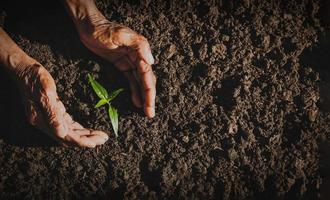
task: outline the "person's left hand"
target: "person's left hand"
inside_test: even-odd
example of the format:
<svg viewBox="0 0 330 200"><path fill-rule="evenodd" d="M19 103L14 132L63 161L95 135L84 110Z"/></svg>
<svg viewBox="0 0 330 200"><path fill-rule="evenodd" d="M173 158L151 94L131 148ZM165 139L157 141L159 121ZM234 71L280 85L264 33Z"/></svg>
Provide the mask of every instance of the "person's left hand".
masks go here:
<svg viewBox="0 0 330 200"><path fill-rule="evenodd" d="M86 47L96 54L112 63L121 71L122 71L127 78L130 84L132 100L137 107L143 107L145 114L150 118L155 116L156 78L152 70L151 65L154 64L154 59L151 53L150 45L145 37L126 27L115 23L111 23L100 14L91 18L87 21L82 22L78 27L78 31L80 35L81 40Z"/></svg>

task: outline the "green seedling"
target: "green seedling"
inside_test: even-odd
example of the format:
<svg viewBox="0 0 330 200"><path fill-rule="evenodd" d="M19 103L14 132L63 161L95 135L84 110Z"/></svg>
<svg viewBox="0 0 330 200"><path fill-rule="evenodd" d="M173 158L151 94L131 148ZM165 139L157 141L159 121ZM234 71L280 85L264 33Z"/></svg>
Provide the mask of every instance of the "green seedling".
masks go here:
<svg viewBox="0 0 330 200"><path fill-rule="evenodd" d="M124 90L121 88L114 91L109 95L106 89L99 83L89 74L88 75L88 80L93 89L96 94L100 99L96 105L95 104L95 108L98 108L102 106L107 104L108 106L108 114L111 121L112 127L117 138L118 136L118 114L117 109L114 108L111 104L111 102Z"/></svg>

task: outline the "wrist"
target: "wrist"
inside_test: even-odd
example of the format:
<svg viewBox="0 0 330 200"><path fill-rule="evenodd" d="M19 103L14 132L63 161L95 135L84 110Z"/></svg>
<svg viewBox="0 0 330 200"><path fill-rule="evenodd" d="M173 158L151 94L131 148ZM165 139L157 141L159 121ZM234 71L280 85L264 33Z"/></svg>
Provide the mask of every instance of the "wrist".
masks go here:
<svg viewBox="0 0 330 200"><path fill-rule="evenodd" d="M9 55L8 56L7 61L5 64L7 71L13 75L15 79L19 79L23 77L24 71L25 71L32 66L39 63L37 61L26 54L22 53L14 53Z"/></svg>
<svg viewBox="0 0 330 200"><path fill-rule="evenodd" d="M63 0L64 3L75 25L80 36L81 37L92 34L97 26L101 25L108 22L108 21L104 16L98 9L95 4L93 0Z"/></svg>
<svg viewBox="0 0 330 200"><path fill-rule="evenodd" d="M2 28L0 28L0 65L2 65L5 69L7 71L14 76L16 76L28 66L30 66L36 63L38 62L36 61L28 55L21 49L17 46L15 42L13 41L12 40Z"/></svg>

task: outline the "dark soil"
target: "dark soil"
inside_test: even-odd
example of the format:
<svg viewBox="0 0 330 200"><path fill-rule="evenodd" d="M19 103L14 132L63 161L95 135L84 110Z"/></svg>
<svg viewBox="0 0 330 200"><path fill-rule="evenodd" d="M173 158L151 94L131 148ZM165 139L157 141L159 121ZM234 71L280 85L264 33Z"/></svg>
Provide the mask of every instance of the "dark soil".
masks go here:
<svg viewBox="0 0 330 200"><path fill-rule="evenodd" d="M98 2L98 6L109 19L126 25L146 36L149 40L157 63L153 68L158 78L157 115L154 119L147 119L140 110L134 108L130 100L128 84L121 74L108 63L95 56L83 47L71 21L60 3L47 1L26 3L14 1L4 5L7 14L5 28L22 48L46 67L56 80L58 92L69 113L86 127L103 130L109 133L110 139L106 144L95 149L69 148L58 146L49 138L32 127L26 121L17 90L5 73L1 70L0 87L1 138L0 143L0 195L3 199L8 198L68 199L72 198L151 199L305 199L329 198L330 172L330 38L326 28L330 14L329 3L315 0L285 1L219 1L218 5L206 1L157 1L126 2L116 1ZM126 91L115 102L120 112L119 137L115 139L105 108L94 109L93 105L97 100L86 80L87 72L92 72L109 90L124 86Z"/></svg>

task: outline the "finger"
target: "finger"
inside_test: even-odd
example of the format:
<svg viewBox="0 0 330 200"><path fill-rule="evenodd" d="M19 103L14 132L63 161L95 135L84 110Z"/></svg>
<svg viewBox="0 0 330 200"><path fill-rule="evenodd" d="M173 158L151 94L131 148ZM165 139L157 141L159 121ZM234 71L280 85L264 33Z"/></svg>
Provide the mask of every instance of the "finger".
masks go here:
<svg viewBox="0 0 330 200"><path fill-rule="evenodd" d="M132 70L131 72L133 76L137 83L139 92L142 102L146 101L145 100L145 93L144 93L145 91L143 89L142 84L140 80L141 80L141 78L137 70Z"/></svg>
<svg viewBox="0 0 330 200"><path fill-rule="evenodd" d="M94 130L90 129L82 128L84 129L75 130L74 132L79 135L82 136L87 136L96 135L94 134L102 136L103 138L108 139L108 135L105 132L101 131Z"/></svg>
<svg viewBox="0 0 330 200"><path fill-rule="evenodd" d="M131 62L130 63L128 59L125 55L124 57L122 57L116 61L115 61L114 65L119 69L122 71L128 71L134 69L135 67Z"/></svg>
<svg viewBox="0 0 330 200"><path fill-rule="evenodd" d="M102 137L106 140L110 139L109 138L108 134L102 131L96 130L91 130L91 135L97 135Z"/></svg>
<svg viewBox="0 0 330 200"><path fill-rule="evenodd" d="M123 55L125 55L129 54L130 51L132 51L131 48L124 46L117 46L115 51L114 52L112 47L108 47L108 49L103 50L99 52L94 52L103 58L113 63L115 63L117 60L122 59ZM112 56L109 56L110 55Z"/></svg>
<svg viewBox="0 0 330 200"><path fill-rule="evenodd" d="M49 129L46 124L45 121L40 113L42 112L38 109L38 107L32 102L28 102L26 106L26 112L28 116L27 116L29 123L42 131L46 133L49 133Z"/></svg>
<svg viewBox="0 0 330 200"><path fill-rule="evenodd" d="M57 137L55 137L53 133L43 116L41 111L38 106L37 106L32 102L30 102L26 105L27 109L28 119L30 124L34 126L38 129L45 133L53 139L60 144L64 143L62 141L62 140Z"/></svg>
<svg viewBox="0 0 330 200"><path fill-rule="evenodd" d="M79 123L74 121L71 116L67 113L65 113L64 118L66 122L66 123L71 125L71 129L74 130L84 129L84 127L80 124Z"/></svg>
<svg viewBox="0 0 330 200"><path fill-rule="evenodd" d="M146 38L127 28L120 28L115 31L115 32L112 37L113 37L113 41L116 41L118 46L128 46L132 48L136 49L138 57L139 57L149 64L151 65L154 64L154 59L152 55L150 46Z"/></svg>
<svg viewBox="0 0 330 200"><path fill-rule="evenodd" d="M142 60L140 60L138 64L137 70L139 75L139 78L141 82L143 89L148 90L146 89L151 89L155 88L155 76L150 65L146 63Z"/></svg>
<svg viewBox="0 0 330 200"><path fill-rule="evenodd" d="M154 117L155 115L155 108L154 104L155 98L155 92L154 92L151 90L146 90L145 93L146 100L144 101L146 102L144 105L144 111L146 115L150 118ZM151 103L149 104L147 102ZM153 102L154 103L152 103L149 102Z"/></svg>
<svg viewBox="0 0 330 200"><path fill-rule="evenodd" d="M71 136L65 138L66 142L72 145L75 145L83 147L95 147L93 146L104 144L108 139L108 135L105 133L101 131L93 131L83 128L83 126L73 120L72 120L71 116L67 113L66 112L64 118L66 122L66 123L70 124L69 129L71 130L69 134Z"/></svg>
<svg viewBox="0 0 330 200"><path fill-rule="evenodd" d="M48 71L43 67L39 67L38 70L38 74L40 79L40 83L42 87L41 89L46 90L44 91L52 92L56 94L56 87L54 79L52 77Z"/></svg>
<svg viewBox="0 0 330 200"><path fill-rule="evenodd" d="M147 40L143 37L139 43L137 47L137 54L139 58L144 60L144 61L150 65L154 64L154 59L152 55L150 46Z"/></svg>
<svg viewBox="0 0 330 200"><path fill-rule="evenodd" d="M57 105L58 103L58 108L60 113L67 114L64 104L63 105L62 100L61 102L58 96L56 98Z"/></svg>
<svg viewBox="0 0 330 200"><path fill-rule="evenodd" d="M69 124L73 124L74 122L72 118L68 113L64 113L64 117L63 115L64 121L65 121Z"/></svg>
<svg viewBox="0 0 330 200"><path fill-rule="evenodd" d="M103 137L99 135L92 135L90 136L86 136L86 137L94 142L95 142L96 145L101 145L103 144L108 140Z"/></svg>
<svg viewBox="0 0 330 200"><path fill-rule="evenodd" d="M68 127L63 117L65 109L65 108L61 106L62 105L57 102L59 101L56 93L57 92L52 89L47 88L47 85L44 90L44 91L41 92L40 105L41 106L43 115L45 120L49 126L50 129L55 135L56 136L60 138L64 138L68 131Z"/></svg>
<svg viewBox="0 0 330 200"><path fill-rule="evenodd" d="M128 79L131 90L131 97L134 105L141 109L142 106L142 101L139 89L137 80L136 79L132 73L131 71L126 71L128 72L124 72L125 77Z"/></svg>
<svg viewBox="0 0 330 200"><path fill-rule="evenodd" d="M71 145L75 145L80 147L84 147L93 148L96 146L96 143L88 138L89 137L83 136L81 136L77 134L76 135L73 131L65 136L64 140Z"/></svg>
<svg viewBox="0 0 330 200"><path fill-rule="evenodd" d="M156 81L151 66L143 61L144 60L140 60L137 68L139 73L141 84L143 88L144 94L144 110L147 116L151 118L152 117L154 117L155 113L155 105L156 89L155 84L156 86Z"/></svg>
<svg viewBox="0 0 330 200"><path fill-rule="evenodd" d="M96 143L96 145L98 145L102 144L108 140L109 138L109 137L105 132L96 130L85 129L81 129L79 130L75 130L74 133L80 135L81 137L85 136L87 137Z"/></svg>
<svg viewBox="0 0 330 200"><path fill-rule="evenodd" d="M85 129L83 130L78 130L70 132L64 139L72 144L79 145L77 146L84 147L93 148L97 145L99 145L103 144L107 141L108 137L104 132L100 131L93 131Z"/></svg>
<svg viewBox="0 0 330 200"><path fill-rule="evenodd" d="M141 108L142 106L141 96L139 92L139 83L136 78L137 77L134 77L131 70L135 68L135 67L129 60L126 56L116 62L115 65L120 69L126 69L124 73L125 76L128 80L130 85L131 91L131 96L133 104L138 107Z"/></svg>
<svg viewBox="0 0 330 200"><path fill-rule="evenodd" d="M84 129L84 128L80 123L73 121L72 125L72 129L75 130L77 130Z"/></svg>

